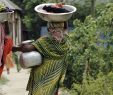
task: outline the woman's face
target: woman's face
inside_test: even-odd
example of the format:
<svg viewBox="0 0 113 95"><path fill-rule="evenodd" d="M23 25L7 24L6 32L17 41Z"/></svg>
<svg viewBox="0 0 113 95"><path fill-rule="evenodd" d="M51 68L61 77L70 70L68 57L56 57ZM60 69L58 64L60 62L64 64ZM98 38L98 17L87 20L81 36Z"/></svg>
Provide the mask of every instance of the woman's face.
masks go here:
<svg viewBox="0 0 113 95"><path fill-rule="evenodd" d="M57 29L53 28L55 29L49 28L48 30L52 38L54 38L56 41L61 42L63 39L63 35L64 29L62 28L63 29L59 28L55 28Z"/></svg>

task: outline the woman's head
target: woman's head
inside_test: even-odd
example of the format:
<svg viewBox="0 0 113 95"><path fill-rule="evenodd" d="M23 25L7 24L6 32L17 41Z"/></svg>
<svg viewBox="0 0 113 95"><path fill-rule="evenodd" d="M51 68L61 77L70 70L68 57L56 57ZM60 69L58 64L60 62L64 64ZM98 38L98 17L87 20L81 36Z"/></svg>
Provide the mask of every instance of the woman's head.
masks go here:
<svg viewBox="0 0 113 95"><path fill-rule="evenodd" d="M48 25L48 31L51 37L55 40L61 42L63 39L65 34L67 34L67 22L49 22Z"/></svg>

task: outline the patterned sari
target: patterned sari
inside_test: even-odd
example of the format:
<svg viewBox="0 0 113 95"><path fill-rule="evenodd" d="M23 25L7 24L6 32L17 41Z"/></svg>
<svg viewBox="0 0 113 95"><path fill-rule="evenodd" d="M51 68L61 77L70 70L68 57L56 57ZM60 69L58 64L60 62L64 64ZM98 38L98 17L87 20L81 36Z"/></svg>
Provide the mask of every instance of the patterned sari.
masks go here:
<svg viewBox="0 0 113 95"><path fill-rule="evenodd" d="M33 44L36 48L43 56L43 61L42 65L35 67L32 68L29 81L27 87L28 92L29 90L29 95L55 95L56 91L58 90L59 84L60 82L61 84L61 80L63 80L65 73L67 65L66 60L66 56L68 49L68 45L67 47L66 41L65 41L61 43L59 43L55 41L51 38L46 37L42 37L35 42Z"/></svg>

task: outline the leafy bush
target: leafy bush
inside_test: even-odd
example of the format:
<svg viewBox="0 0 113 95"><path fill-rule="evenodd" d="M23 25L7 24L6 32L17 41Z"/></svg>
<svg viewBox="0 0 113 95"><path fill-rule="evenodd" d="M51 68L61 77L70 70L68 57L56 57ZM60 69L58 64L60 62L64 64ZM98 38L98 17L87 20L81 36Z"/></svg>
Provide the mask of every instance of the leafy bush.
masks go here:
<svg viewBox="0 0 113 95"><path fill-rule="evenodd" d="M68 67L70 67L67 71L67 76L65 80L65 84L67 88L70 88L72 95L112 95L113 93L112 85L113 85L111 81L112 81L113 69L113 27L112 23L113 15L113 3L110 3L106 5L105 6L103 9L99 8L97 12L98 13L95 18L91 17L92 16L87 16L83 23L81 21L76 19L74 22L75 29L73 31L69 36L70 36L69 43L70 48L70 52L68 57L69 59L69 63L70 63ZM102 73L101 75L100 77L100 73ZM108 79L107 81L107 77L109 77Z"/></svg>
<svg viewBox="0 0 113 95"><path fill-rule="evenodd" d="M73 88L76 88L70 92L71 94L72 95L113 95L113 72L111 72L106 75L104 75L101 73L100 72L96 80L93 79L89 77L89 80L85 79L84 79L82 84L81 85L77 84L73 84Z"/></svg>

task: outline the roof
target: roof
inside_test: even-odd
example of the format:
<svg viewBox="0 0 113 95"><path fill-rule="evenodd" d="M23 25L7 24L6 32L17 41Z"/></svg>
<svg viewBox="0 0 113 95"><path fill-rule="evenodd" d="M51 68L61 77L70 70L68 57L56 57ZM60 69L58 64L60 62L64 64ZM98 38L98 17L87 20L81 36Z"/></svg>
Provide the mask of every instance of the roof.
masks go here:
<svg viewBox="0 0 113 95"><path fill-rule="evenodd" d="M0 0L0 2L5 4L8 8L15 10L17 10L21 11L23 10L11 1L9 0Z"/></svg>

